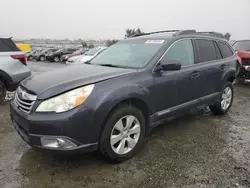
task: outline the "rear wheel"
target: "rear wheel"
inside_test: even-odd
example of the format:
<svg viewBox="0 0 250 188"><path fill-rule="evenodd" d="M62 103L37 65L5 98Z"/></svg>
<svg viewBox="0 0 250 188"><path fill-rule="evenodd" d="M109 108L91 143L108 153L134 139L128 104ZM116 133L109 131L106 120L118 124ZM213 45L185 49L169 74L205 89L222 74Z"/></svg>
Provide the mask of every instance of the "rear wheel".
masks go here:
<svg viewBox="0 0 250 188"><path fill-rule="evenodd" d="M4 102L6 94L6 88L3 82L0 80L0 104Z"/></svg>
<svg viewBox="0 0 250 188"><path fill-rule="evenodd" d="M99 148L101 153L112 161L115 162L121 162L126 160L132 157L137 153L145 135L145 119L141 111L133 106L129 105L123 105L114 110L109 117L106 122L100 140L100 144Z"/></svg>
<svg viewBox="0 0 250 188"><path fill-rule="evenodd" d="M232 105L233 101L234 92L232 83L228 82L224 87L221 93L220 101L218 101L215 105L211 106L210 105L210 110L215 114L219 115L223 115L226 114Z"/></svg>
<svg viewBox="0 0 250 188"><path fill-rule="evenodd" d="M54 62L59 62L60 60L61 59L57 56L54 57Z"/></svg>

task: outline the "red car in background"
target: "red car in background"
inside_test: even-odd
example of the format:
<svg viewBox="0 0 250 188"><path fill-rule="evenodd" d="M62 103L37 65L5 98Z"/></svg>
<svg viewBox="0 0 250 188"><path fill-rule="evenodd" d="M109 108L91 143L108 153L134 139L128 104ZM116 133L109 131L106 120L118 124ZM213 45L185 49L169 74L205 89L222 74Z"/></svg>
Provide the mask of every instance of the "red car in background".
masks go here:
<svg viewBox="0 0 250 188"><path fill-rule="evenodd" d="M82 55L88 50L84 49L80 49L71 54L64 55L61 57L61 61L65 62L70 58L76 56Z"/></svg>
<svg viewBox="0 0 250 188"><path fill-rule="evenodd" d="M237 77L241 79L250 79L250 40L240 40L242 41L237 41L232 45L234 49L235 50L236 50L238 55L241 60L240 61L241 66L240 67L239 72Z"/></svg>

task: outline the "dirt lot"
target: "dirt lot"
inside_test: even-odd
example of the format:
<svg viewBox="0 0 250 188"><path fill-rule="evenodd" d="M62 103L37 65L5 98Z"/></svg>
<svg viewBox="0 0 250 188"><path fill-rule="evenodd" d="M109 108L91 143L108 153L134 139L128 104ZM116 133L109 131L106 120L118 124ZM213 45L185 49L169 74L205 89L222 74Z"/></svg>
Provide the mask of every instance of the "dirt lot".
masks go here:
<svg viewBox="0 0 250 188"><path fill-rule="evenodd" d="M96 187L117 187L121 188L130 187L150 188L155 187L168 187L172 188L183 187L187 188L196 187L222 188L233 187L239 187L250 188L250 84L246 84L241 85L235 84L235 96L234 103L228 115L224 116L214 116L206 109L198 109L186 116L155 129L152 134L145 142L145 144L140 153L134 158L121 164L111 164L106 161L97 153L78 155L80 156L61 156L35 150L26 145L20 138L13 128L9 116L9 103L0 106L0 188L33 187L39 188L54 187L85 187L89 188ZM28 63L35 74L63 66L63 65L40 63Z"/></svg>

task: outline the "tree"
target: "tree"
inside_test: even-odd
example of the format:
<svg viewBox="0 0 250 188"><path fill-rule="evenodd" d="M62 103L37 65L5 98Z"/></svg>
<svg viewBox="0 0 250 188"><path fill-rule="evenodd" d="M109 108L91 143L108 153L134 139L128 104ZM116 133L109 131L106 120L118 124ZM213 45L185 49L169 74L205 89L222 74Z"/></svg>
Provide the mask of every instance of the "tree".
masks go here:
<svg viewBox="0 0 250 188"><path fill-rule="evenodd" d="M232 35L228 32L226 33L225 33L224 37L228 40L230 40L231 36Z"/></svg>
<svg viewBox="0 0 250 188"><path fill-rule="evenodd" d="M118 42L119 41L114 39L112 40L107 40L106 43L107 48L108 47Z"/></svg>
<svg viewBox="0 0 250 188"><path fill-rule="evenodd" d="M81 44L83 48L87 48L88 46L86 42L85 41L81 41Z"/></svg>
<svg viewBox="0 0 250 188"><path fill-rule="evenodd" d="M93 44L89 44L88 47L89 48L94 48L94 45Z"/></svg>
<svg viewBox="0 0 250 188"><path fill-rule="evenodd" d="M143 32L139 29L141 28L133 29L135 28L131 29L127 28L129 29L126 29L125 38L127 38L131 37L136 34L142 34Z"/></svg>

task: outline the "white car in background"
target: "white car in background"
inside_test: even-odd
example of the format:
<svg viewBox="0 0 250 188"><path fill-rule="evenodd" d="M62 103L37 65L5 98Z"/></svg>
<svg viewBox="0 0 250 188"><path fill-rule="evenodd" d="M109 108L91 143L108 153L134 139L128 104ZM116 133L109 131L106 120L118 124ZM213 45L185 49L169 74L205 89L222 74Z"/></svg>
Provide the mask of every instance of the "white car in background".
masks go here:
<svg viewBox="0 0 250 188"><path fill-rule="evenodd" d="M67 59L69 60L65 63L68 65L74 64L78 64L85 63L89 61L95 57L107 48L108 47L98 47L91 49L88 51L83 55L78 56Z"/></svg>

